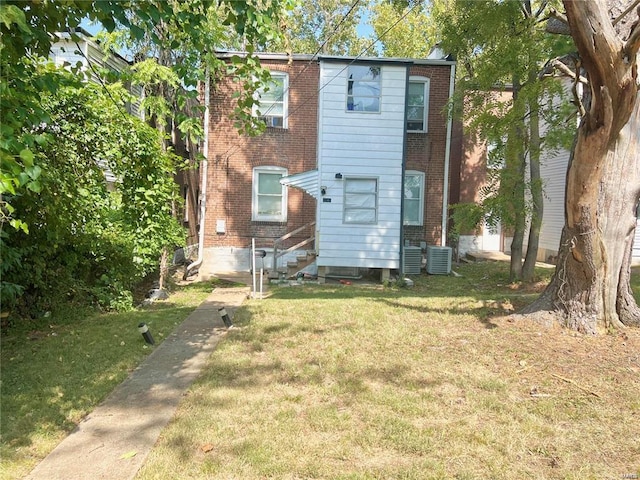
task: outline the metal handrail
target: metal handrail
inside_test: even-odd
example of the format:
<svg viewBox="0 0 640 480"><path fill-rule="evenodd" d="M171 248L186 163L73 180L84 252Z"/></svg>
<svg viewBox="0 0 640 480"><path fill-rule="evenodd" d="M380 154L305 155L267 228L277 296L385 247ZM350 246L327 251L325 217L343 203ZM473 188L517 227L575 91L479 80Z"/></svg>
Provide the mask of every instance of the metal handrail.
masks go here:
<svg viewBox="0 0 640 480"><path fill-rule="evenodd" d="M273 270L276 271L277 269L277 259L298 248L309 243L313 242L315 239L315 234L293 246L279 252L279 248L278 247L283 241L288 239L300 232L310 227L314 227L317 222L313 221L298 228L286 234L279 238L274 241L273 254Z"/></svg>

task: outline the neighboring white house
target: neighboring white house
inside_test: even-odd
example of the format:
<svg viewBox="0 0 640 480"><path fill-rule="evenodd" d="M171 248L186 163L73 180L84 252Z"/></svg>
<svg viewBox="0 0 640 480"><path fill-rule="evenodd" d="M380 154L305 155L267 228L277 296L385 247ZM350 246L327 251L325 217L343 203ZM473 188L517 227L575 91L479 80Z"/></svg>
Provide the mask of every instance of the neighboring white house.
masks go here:
<svg viewBox="0 0 640 480"><path fill-rule="evenodd" d="M570 156L570 151L566 149L560 149L553 152L543 151L541 159L541 174L544 191L544 213L540 236L538 255L538 260L554 263L559 249L562 230L565 224L565 195L566 177ZM637 222L632 255L635 263L640 263L640 204L628 206L636 212ZM565 84L566 93L570 94L572 83L567 80ZM546 126L541 124L542 136L546 133ZM576 124L576 129L579 123L579 119Z"/></svg>
<svg viewBox="0 0 640 480"><path fill-rule="evenodd" d="M89 76L90 80L96 83L100 83L97 73L101 68L107 68L114 72L121 72L130 66L130 62L116 52L105 53L89 32L79 28L76 32L78 39L72 38L71 34L65 32L56 34L58 39L52 45L50 51L50 58L58 66L68 66L72 68L78 67ZM129 114L138 115L138 110L142 93L142 89L137 85L130 90L138 100L128 105Z"/></svg>
<svg viewBox="0 0 640 480"><path fill-rule="evenodd" d="M562 230L565 223L565 187L570 151L566 149L551 150L543 149L541 156L541 177L543 184L544 210L537 257L539 261L554 263L558 252ZM479 200L477 194L485 178L487 156L492 147L466 142L461 178L462 190L469 192L461 201L470 202ZM479 233L460 236L459 255L475 251L500 251L509 252L512 239L504 234L499 227L495 230L483 225ZM638 220L635 236L633 251L634 263L640 263L640 205L631 205L630 208L635 208ZM541 120L541 135L545 136L548 126ZM572 83L566 81L566 94L571 95ZM555 104L560 100L556 98L551 101ZM527 238L524 242L525 251Z"/></svg>

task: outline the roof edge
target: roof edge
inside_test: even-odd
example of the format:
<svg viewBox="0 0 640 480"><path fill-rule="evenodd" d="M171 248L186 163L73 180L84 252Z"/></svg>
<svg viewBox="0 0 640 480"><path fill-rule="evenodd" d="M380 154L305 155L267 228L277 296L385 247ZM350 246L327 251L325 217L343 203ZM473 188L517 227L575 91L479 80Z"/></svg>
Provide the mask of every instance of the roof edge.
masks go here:
<svg viewBox="0 0 640 480"><path fill-rule="evenodd" d="M371 63L387 63L404 64L427 65L444 65L448 66L456 64L456 60L420 58L380 57L339 56L329 55L293 54L268 52L257 52L253 54L262 60L278 60L287 61L292 60L305 61L309 62L315 59L319 61L334 62ZM223 59L227 59L235 56L239 56L243 57L248 55L248 52L238 51L216 51L216 57Z"/></svg>

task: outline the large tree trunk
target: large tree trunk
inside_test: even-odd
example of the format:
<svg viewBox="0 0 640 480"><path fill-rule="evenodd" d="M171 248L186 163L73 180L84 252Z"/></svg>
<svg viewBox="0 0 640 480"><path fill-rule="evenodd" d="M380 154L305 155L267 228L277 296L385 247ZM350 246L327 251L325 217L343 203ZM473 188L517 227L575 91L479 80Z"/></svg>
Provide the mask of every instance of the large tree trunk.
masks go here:
<svg viewBox="0 0 640 480"><path fill-rule="evenodd" d="M560 245L556 272L544 295L527 310L548 308L559 311L568 327L589 333L631 325L640 325L640 312L631 294L629 279L632 244L636 223L635 209L640 195L640 95L638 88L637 66L640 43L640 23L636 23L625 36L626 44L615 31L605 5L598 0L580 1L564 0L571 33L590 83L590 101L576 138L567 175L565 224Z"/></svg>

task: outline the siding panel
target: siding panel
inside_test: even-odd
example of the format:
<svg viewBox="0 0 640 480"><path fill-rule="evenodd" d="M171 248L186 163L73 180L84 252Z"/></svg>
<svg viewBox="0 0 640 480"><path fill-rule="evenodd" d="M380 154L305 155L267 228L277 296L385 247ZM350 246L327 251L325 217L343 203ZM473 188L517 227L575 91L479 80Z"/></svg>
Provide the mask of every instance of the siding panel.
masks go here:
<svg viewBox="0 0 640 480"><path fill-rule="evenodd" d="M404 142L404 111L406 76L406 68L402 65L381 65L381 105L379 114L346 111L348 64L321 62L321 86L319 123L321 127L318 154L321 185L328 187L325 199L332 201L318 201L318 266L335 266L377 268L399 268L402 161ZM378 212L376 224L343 224L344 185L348 176L359 177L375 177L378 181ZM342 179L334 178L337 173L342 173Z"/></svg>

